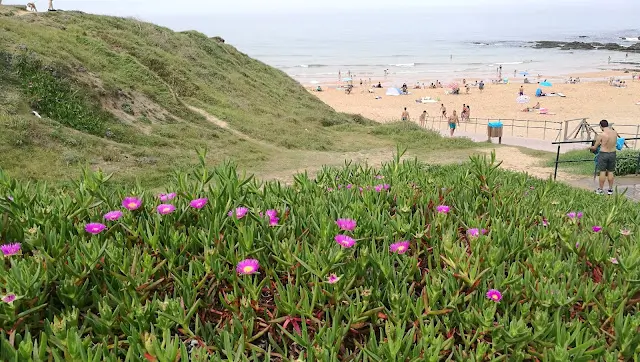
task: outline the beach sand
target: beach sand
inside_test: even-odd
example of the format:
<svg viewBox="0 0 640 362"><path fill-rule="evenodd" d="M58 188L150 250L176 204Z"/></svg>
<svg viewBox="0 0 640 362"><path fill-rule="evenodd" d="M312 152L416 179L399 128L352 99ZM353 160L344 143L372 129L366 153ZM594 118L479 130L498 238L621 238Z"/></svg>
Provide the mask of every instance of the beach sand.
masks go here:
<svg viewBox="0 0 640 362"><path fill-rule="evenodd" d="M477 87L471 87L468 95L462 87L460 95L445 95L446 88L430 89L409 89L410 94L405 96L385 96L386 88L374 90L376 94L369 94L367 88L356 85L350 96L332 86L325 86L323 92L312 92L320 99L338 111L347 113L358 114L379 122L389 122L399 120L404 107L409 111L412 121L417 123L421 113L426 110L430 116L440 118L440 107L443 102L449 115L454 109L460 114L463 104L470 104L472 124L461 123L461 130L486 134L486 119L501 120L505 126L504 135L542 139L555 140L559 133L564 139L564 131L557 130L566 120L588 118L589 124L596 124L602 119L606 119L615 124L619 133L628 138L635 137L640 128L640 100L640 81L631 81L631 74L619 72L605 72L601 73L581 74L581 79L586 77L603 79L613 76L625 79L627 84L626 88L611 87L607 81L582 82L577 84L553 83L553 87L540 87L545 92L563 93L567 97L534 97L538 86L536 77L529 79L535 84L523 84L523 78L514 79L508 84L485 84L485 88L481 93ZM537 112L522 112L522 108L534 106L538 100L543 108L547 108L550 114L544 115ZM524 87L525 94L531 97L529 104L520 104L516 102L520 86ZM424 97L441 100L436 103L417 104L415 100ZM446 122L439 123L432 121L427 123L429 128L443 129L447 127ZM568 126L570 132L578 125L580 121L573 121ZM530 120L528 130L526 121L513 123L509 119ZM478 120L479 126L475 125L473 118L481 118L485 120ZM512 130L510 123L520 125ZM548 79L557 79L562 77L550 77ZM381 99L374 98L381 95Z"/></svg>

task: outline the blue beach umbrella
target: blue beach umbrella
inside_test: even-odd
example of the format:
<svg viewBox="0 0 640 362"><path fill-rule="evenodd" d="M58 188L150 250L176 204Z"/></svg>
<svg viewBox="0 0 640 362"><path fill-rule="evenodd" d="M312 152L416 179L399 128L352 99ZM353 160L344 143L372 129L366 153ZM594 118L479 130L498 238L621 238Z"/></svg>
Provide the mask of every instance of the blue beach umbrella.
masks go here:
<svg viewBox="0 0 640 362"><path fill-rule="evenodd" d="M542 82L538 85L545 87L550 87L553 85L550 82L546 81Z"/></svg>
<svg viewBox="0 0 640 362"><path fill-rule="evenodd" d="M343 78L342 81L347 82L352 81L352 78Z"/></svg>

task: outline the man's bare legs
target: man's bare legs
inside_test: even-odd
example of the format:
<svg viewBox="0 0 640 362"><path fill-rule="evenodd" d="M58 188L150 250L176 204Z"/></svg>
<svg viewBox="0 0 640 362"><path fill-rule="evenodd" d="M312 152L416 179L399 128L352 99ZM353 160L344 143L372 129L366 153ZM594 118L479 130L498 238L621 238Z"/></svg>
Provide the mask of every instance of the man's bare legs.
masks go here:
<svg viewBox="0 0 640 362"><path fill-rule="evenodd" d="M599 190L604 190L604 187L605 181L608 181L609 187L609 192L613 190L614 178L614 172L603 171L599 173Z"/></svg>

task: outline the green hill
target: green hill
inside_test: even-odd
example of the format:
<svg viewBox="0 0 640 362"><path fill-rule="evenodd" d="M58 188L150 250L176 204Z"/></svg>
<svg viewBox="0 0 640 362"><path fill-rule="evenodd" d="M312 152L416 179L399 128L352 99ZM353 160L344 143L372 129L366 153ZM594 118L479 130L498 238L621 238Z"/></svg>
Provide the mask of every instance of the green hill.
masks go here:
<svg viewBox="0 0 640 362"><path fill-rule="evenodd" d="M231 157L242 166L264 165L275 158L298 157L306 151L342 152L392 146L396 141L437 140L438 136L413 129L398 134L397 126L377 126L361 117L337 113L284 73L248 57L218 37L212 38L194 31L180 32L132 19L84 14L80 12L28 13L16 7L0 6L0 122L0 152L4 153L0 166L16 177L57 180L77 171L84 164L110 172L116 171L119 179L141 178L152 183L172 170L193 164L195 157L194 147L210 149L208 163L216 163ZM471 146L470 142L456 141L460 145ZM31 111L37 111L43 118L37 118ZM306 162L298 160L301 168Z"/></svg>

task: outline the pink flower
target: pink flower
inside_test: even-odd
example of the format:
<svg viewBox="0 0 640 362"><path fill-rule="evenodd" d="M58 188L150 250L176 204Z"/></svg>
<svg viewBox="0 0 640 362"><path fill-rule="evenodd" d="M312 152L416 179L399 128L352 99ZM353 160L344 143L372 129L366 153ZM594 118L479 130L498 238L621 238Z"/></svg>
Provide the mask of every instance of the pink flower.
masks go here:
<svg viewBox="0 0 640 362"><path fill-rule="evenodd" d="M486 297L491 300L495 302L499 302L502 298L502 296L501 292L495 289L491 289L486 293Z"/></svg>
<svg viewBox="0 0 640 362"><path fill-rule="evenodd" d="M95 235L100 233L106 229L106 225L99 223L87 223L85 227L85 231L87 232Z"/></svg>
<svg viewBox="0 0 640 362"><path fill-rule="evenodd" d="M265 214L270 218L276 218L278 214L277 210L273 209L270 209L265 212Z"/></svg>
<svg viewBox="0 0 640 362"><path fill-rule="evenodd" d="M131 211L137 210L141 206L142 202L142 200L138 198L132 197L128 197L123 200L122 205L122 206Z"/></svg>
<svg viewBox="0 0 640 362"><path fill-rule="evenodd" d="M378 179L384 179L384 176L382 175L376 175L375 178Z"/></svg>
<svg viewBox="0 0 640 362"><path fill-rule="evenodd" d="M333 188L328 187L327 190L327 192L332 192L333 190Z"/></svg>
<svg viewBox="0 0 640 362"><path fill-rule="evenodd" d="M341 230L348 231L352 231L355 229L356 225L357 224L355 220L351 219L338 219L337 218L336 223Z"/></svg>
<svg viewBox="0 0 640 362"><path fill-rule="evenodd" d="M117 210L113 211L106 213L103 218L109 221L115 221L119 219L123 216L123 213L121 211Z"/></svg>
<svg viewBox="0 0 640 362"><path fill-rule="evenodd" d="M543 218L542 223L542 224L544 227L548 227L549 225L548 220Z"/></svg>
<svg viewBox="0 0 640 362"><path fill-rule="evenodd" d="M344 235L336 235L335 237L335 241L344 248L350 248L355 245L355 240L352 238L348 236Z"/></svg>
<svg viewBox="0 0 640 362"><path fill-rule="evenodd" d="M166 215L172 213L176 208L174 205L170 204L159 204L157 208L157 212L161 215Z"/></svg>
<svg viewBox="0 0 640 362"><path fill-rule="evenodd" d="M375 191L377 192L381 192L383 189L383 185L376 185L375 187Z"/></svg>
<svg viewBox="0 0 640 362"><path fill-rule="evenodd" d="M239 207L234 210L230 211L229 210L228 216L232 217L235 215L236 218L238 219L242 219L248 212L248 208L244 207Z"/></svg>
<svg viewBox="0 0 640 362"><path fill-rule="evenodd" d="M329 284L333 284L337 283L340 279L341 277L336 276L336 274L330 274L327 281Z"/></svg>
<svg viewBox="0 0 640 362"><path fill-rule="evenodd" d="M408 251L410 243L409 241L402 241L390 245L390 252L394 252L398 254L403 254L407 251Z"/></svg>
<svg viewBox="0 0 640 362"><path fill-rule="evenodd" d="M592 229L592 231L596 233L601 231L602 229L602 227L600 226L593 226Z"/></svg>
<svg viewBox="0 0 640 362"><path fill-rule="evenodd" d="M5 244L0 246L0 250L1 250L4 256L11 256L17 254L21 249L21 243L12 243L8 244Z"/></svg>
<svg viewBox="0 0 640 362"><path fill-rule="evenodd" d="M207 204L208 200L207 198L201 198L190 201L190 205L191 207L197 209L201 209Z"/></svg>
<svg viewBox="0 0 640 362"><path fill-rule="evenodd" d="M353 185L351 184L349 184L345 187L350 190L351 188L352 190Z"/></svg>
<svg viewBox="0 0 640 362"><path fill-rule="evenodd" d="M11 303L16 299L16 295L12 293L8 294L1 298L4 303Z"/></svg>
<svg viewBox="0 0 640 362"><path fill-rule="evenodd" d="M279 221L279 218L277 217L271 217L269 221L269 225L272 226L277 226Z"/></svg>
<svg viewBox="0 0 640 362"><path fill-rule="evenodd" d="M239 274L244 275L252 274L257 273L257 272L259 268L259 264L258 260L254 259L246 259L239 262L236 269Z"/></svg>
<svg viewBox="0 0 640 362"><path fill-rule="evenodd" d="M632 234L631 230L627 229L622 229L621 231L620 229L620 234L624 236L628 236Z"/></svg>
<svg viewBox="0 0 640 362"><path fill-rule="evenodd" d="M613 264L619 264L618 260L616 259L618 258L610 258L610 262Z"/></svg>
<svg viewBox="0 0 640 362"><path fill-rule="evenodd" d="M159 194L158 197L160 200L160 201L164 202L169 201L175 198L176 197L176 193L170 193L166 194Z"/></svg>
<svg viewBox="0 0 640 362"><path fill-rule="evenodd" d="M470 237L476 238L480 236L480 230L476 228L471 229L467 230L467 235Z"/></svg>
<svg viewBox="0 0 640 362"><path fill-rule="evenodd" d="M583 213L581 212L569 212L568 214L567 212L567 217L569 217L571 219L581 219L583 217Z"/></svg>
<svg viewBox="0 0 640 362"><path fill-rule="evenodd" d="M436 209L438 213L445 214L446 214L450 211L450 207L446 205L438 205Z"/></svg>

